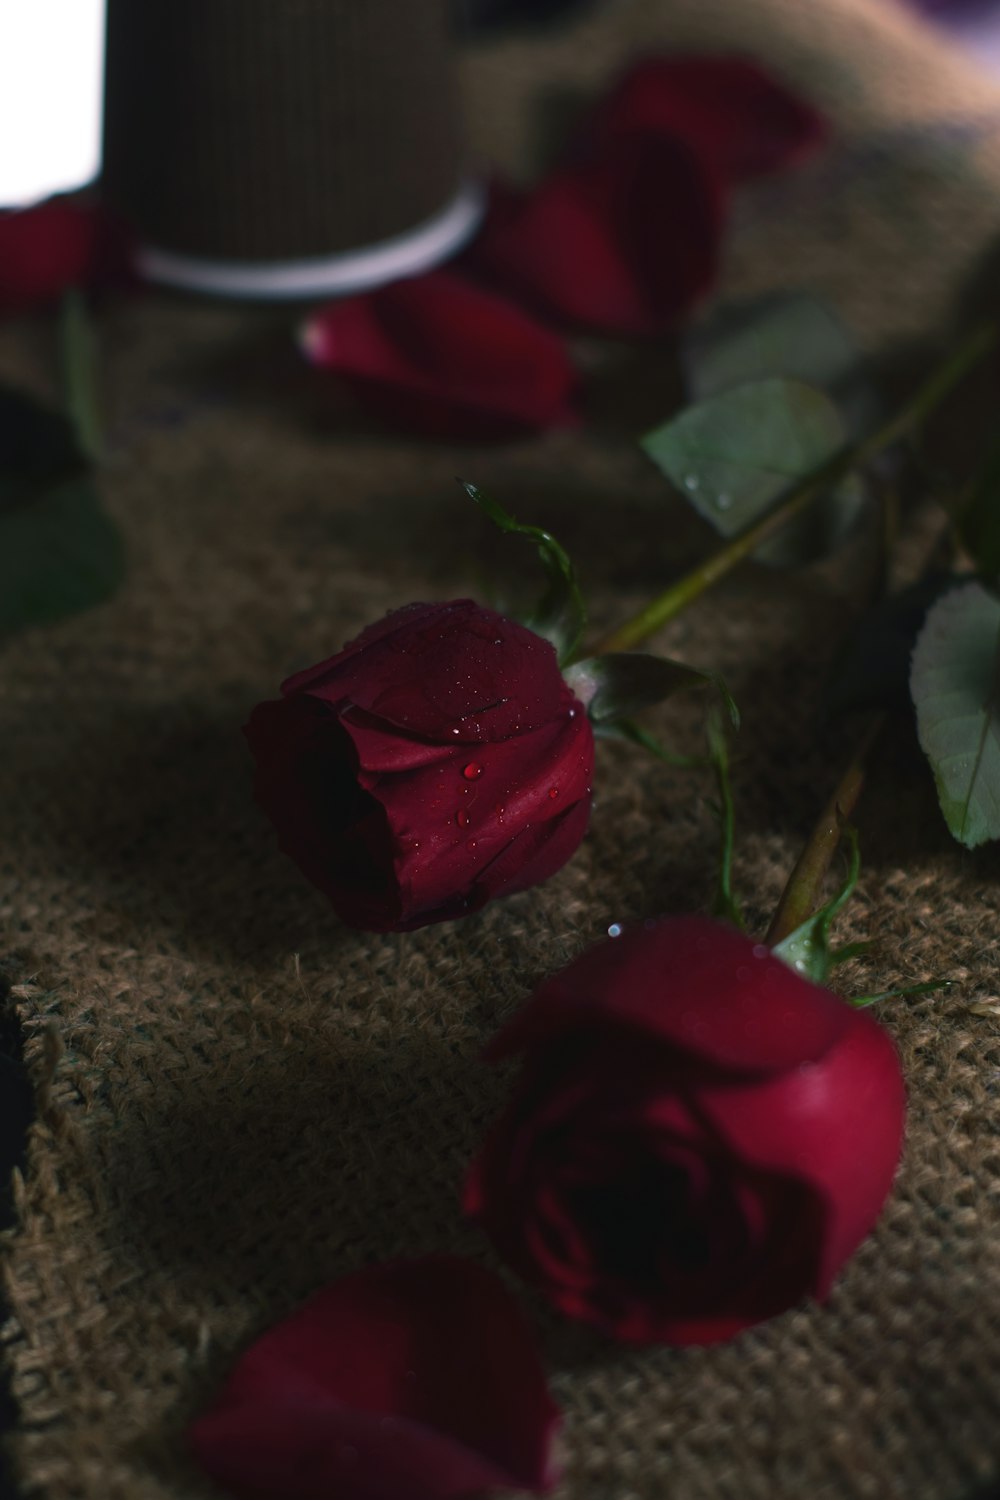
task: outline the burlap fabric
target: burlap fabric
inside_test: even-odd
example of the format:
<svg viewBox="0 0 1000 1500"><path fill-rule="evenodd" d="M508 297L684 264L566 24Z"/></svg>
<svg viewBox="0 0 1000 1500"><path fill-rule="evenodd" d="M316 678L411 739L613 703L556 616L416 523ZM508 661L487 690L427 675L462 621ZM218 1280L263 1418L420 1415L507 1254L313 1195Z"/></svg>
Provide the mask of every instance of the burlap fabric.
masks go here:
<svg viewBox="0 0 1000 1500"><path fill-rule="evenodd" d="M255 699L393 604L474 591L503 548L454 491L459 471L556 529L578 556L599 627L634 607L708 541L671 503L628 435L661 410L671 383L660 355L613 355L596 378L590 427L501 450L442 449L390 439L350 417L294 359L283 321L150 295L114 311L105 330L112 441L105 490L129 538L129 583L112 605L4 648L0 774L4 941L20 967L16 994L38 1106L16 1229L6 1243L7 1351L24 1422L14 1450L26 1492L60 1500L200 1500L211 1492L183 1456L182 1432L247 1340L318 1285L370 1258L446 1247L488 1255L456 1210L461 1173L507 1085L476 1062L481 1043L534 983L619 919L702 904L713 878L713 825L698 781L613 748L601 751L593 827L577 859L552 883L462 923L395 938L347 932L281 856L251 802L239 724ZM890 1209L823 1309L808 1306L712 1351L624 1351L536 1309L556 1392L568 1412L566 1500L970 1496L1000 1474L1000 1022L988 1014L1000 945L997 851L966 855L946 840L927 778L902 731L888 743L862 808L866 874L846 932L875 939L874 962L846 980L876 986L950 973L957 991L884 1009L910 1079L911 1113L905 1164ZM467 59L470 105L478 138L492 157L523 168L571 94L597 89L630 53L656 46L734 46L763 55L839 123L841 145L799 174L745 194L730 247L726 291L805 283L826 291L872 346L942 327L976 258L1000 226L1000 93L884 0L624 0L571 33L539 43L503 43ZM726 671L746 713L736 778L741 823L737 874L761 920L837 768L846 739L817 727L817 681L858 583L856 562L774 585L771 574L745 572L663 633L664 648ZM2 373L43 386L51 352L42 333L28 326L4 337ZM694 730L688 709L661 714L660 730L683 744Z"/></svg>

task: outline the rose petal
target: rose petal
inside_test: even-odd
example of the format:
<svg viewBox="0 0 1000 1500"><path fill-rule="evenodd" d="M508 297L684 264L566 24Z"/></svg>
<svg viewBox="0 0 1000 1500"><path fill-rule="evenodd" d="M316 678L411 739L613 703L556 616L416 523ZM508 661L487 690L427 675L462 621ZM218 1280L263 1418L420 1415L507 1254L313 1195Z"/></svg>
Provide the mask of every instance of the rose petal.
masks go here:
<svg viewBox="0 0 1000 1500"><path fill-rule="evenodd" d="M127 273L132 252L124 229L95 204L73 197L54 197L29 208L0 213L0 314L25 310L55 301L71 287L92 286L95 282L122 279Z"/></svg>
<svg viewBox="0 0 1000 1500"><path fill-rule="evenodd" d="M655 133L638 131L607 138L581 159L564 166L523 197L499 196L482 232L467 254L472 266L544 312L574 324L612 334L646 336L670 330L709 290L715 281L725 208L724 188L716 173L698 161L684 142Z"/></svg>
<svg viewBox="0 0 1000 1500"><path fill-rule="evenodd" d="M524 1316L497 1276L458 1257L441 1256L368 1268L334 1283L257 1341L241 1358L216 1402L192 1427L190 1436L196 1455L214 1479L235 1494L257 1500L409 1500L452 1500L500 1487L546 1492L557 1480L551 1451L559 1422Z"/></svg>
<svg viewBox="0 0 1000 1500"><path fill-rule="evenodd" d="M699 161L709 164L725 183L734 183L793 165L817 149L827 137L827 126L820 115L757 65L742 57L683 56L646 59L631 69L597 111L589 127L595 138L631 137L635 132L660 133L685 142Z"/></svg>
<svg viewBox="0 0 1000 1500"><path fill-rule="evenodd" d="M314 364L337 372L346 379L360 400L395 424L434 437L502 437L529 430L574 425L577 420L572 397L578 380L561 339L509 301L448 271L438 271L396 282L370 293L327 305L308 320L300 337L305 353Z"/></svg>
<svg viewBox="0 0 1000 1500"><path fill-rule="evenodd" d="M703 1089L698 1100L730 1148L759 1167L792 1173L809 1183L826 1207L821 1252L809 1290L817 1297L827 1297L834 1277L876 1223L892 1186L902 1151L906 1098L900 1065L891 1039L871 1016L843 1007L850 1024L836 1047L819 1064L802 1066L784 1075L749 1084Z"/></svg>
<svg viewBox="0 0 1000 1500"><path fill-rule="evenodd" d="M802 978L764 947L736 931L706 917L665 918L653 926L636 926L593 947L542 986L491 1043L487 1055L492 1061L548 1042L560 1035L600 1027L623 1028L675 1046L717 1067L738 1072L778 1072L823 1057L847 1030L852 1014L837 997Z"/></svg>
<svg viewBox="0 0 1000 1500"><path fill-rule="evenodd" d="M548 724L575 700L560 674L553 645L525 627L468 599L439 604L413 605L394 612L365 631L338 655L281 684L284 696L305 692L325 703L354 705L408 734L471 744L495 742Z"/></svg>

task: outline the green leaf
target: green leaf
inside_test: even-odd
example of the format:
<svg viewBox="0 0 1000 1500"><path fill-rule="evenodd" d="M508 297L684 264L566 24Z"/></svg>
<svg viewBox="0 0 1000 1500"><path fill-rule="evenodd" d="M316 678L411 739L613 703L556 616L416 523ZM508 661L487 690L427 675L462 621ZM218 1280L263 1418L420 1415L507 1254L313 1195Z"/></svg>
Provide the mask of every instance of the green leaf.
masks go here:
<svg viewBox="0 0 1000 1500"><path fill-rule="evenodd" d="M502 532L523 537L535 543L539 559L547 578L547 586L540 603L524 623L555 645L560 666L571 660L582 637L586 622L586 609L574 568L566 552L550 533L541 528L520 523L475 484L459 481L467 494L489 517Z"/></svg>
<svg viewBox="0 0 1000 1500"><path fill-rule="evenodd" d="M62 415L42 405L18 390L0 384L0 516L8 510L23 504L52 485L86 473L87 464L76 440L72 426Z"/></svg>
<svg viewBox="0 0 1000 1500"><path fill-rule="evenodd" d="M612 722L594 726L595 737L606 739L620 739L645 750L663 763L677 769L689 770L705 768L709 763L705 756L686 755L668 750L657 738L629 719L619 719Z"/></svg>
<svg viewBox="0 0 1000 1500"><path fill-rule="evenodd" d="M648 455L708 522L725 538L740 534L767 513L794 484L831 462L846 444L845 428L834 404L823 392L793 379L767 378L730 389L692 406L646 436L641 444ZM817 501L756 552L759 559L778 564L807 561L827 553L846 538L862 510L865 494L855 479Z"/></svg>
<svg viewBox="0 0 1000 1500"><path fill-rule="evenodd" d="M920 741L935 776L941 807L950 831L959 842L970 848L1000 837L1000 602L978 582L951 590L930 609L914 650L910 679Z"/></svg>
<svg viewBox="0 0 1000 1500"><path fill-rule="evenodd" d="M102 510L91 481L80 478L51 489L26 503L0 512L0 636L24 627L54 621L106 600L115 590L123 575L123 548L117 527Z"/></svg>
<svg viewBox="0 0 1000 1500"><path fill-rule="evenodd" d="M747 382L779 376L817 387L833 398L852 438L867 433L878 419L880 403L863 358L844 324L826 304L804 292L772 292L760 298L724 305L690 330L682 346L682 362L691 399L698 402Z"/></svg>
<svg viewBox="0 0 1000 1500"><path fill-rule="evenodd" d="M62 360L66 407L81 451L92 460L99 459L102 445L97 389L97 344L93 328L82 293L76 288L66 294L62 304L61 327Z"/></svg>
<svg viewBox="0 0 1000 1500"><path fill-rule="evenodd" d="M821 986L825 986L836 964L856 955L860 948L856 943L835 951L830 944L830 929L834 919L853 894L860 872L860 857L857 836L853 828L845 827L842 834L849 844L849 866L843 885L829 901L772 949L773 953L796 971Z"/></svg>
<svg viewBox="0 0 1000 1500"><path fill-rule="evenodd" d="M984 464L974 483L971 494L957 519L957 529L960 541L973 559L979 571L993 582L1000 580L1000 439L991 448Z"/></svg>
<svg viewBox="0 0 1000 1500"><path fill-rule="evenodd" d="M591 721L597 726L613 723L661 702L681 691L712 688L718 691L735 725L739 722L738 710L722 679L716 674L700 670L666 658L642 653L611 653L586 659L571 665L564 674L568 683L579 698L586 704Z"/></svg>

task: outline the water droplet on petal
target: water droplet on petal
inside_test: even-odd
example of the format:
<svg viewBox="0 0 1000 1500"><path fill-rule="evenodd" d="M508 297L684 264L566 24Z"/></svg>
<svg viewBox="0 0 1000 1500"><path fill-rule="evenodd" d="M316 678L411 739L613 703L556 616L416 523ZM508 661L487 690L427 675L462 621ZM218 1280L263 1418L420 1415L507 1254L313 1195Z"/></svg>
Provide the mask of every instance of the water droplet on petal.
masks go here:
<svg viewBox="0 0 1000 1500"><path fill-rule="evenodd" d="M559 791L557 787L553 786L548 789L548 797L553 800L559 796Z"/></svg>
<svg viewBox="0 0 1000 1500"><path fill-rule="evenodd" d="M770 950L763 944L756 944L753 948L753 957L757 959L762 959L768 956Z"/></svg>
<svg viewBox="0 0 1000 1500"><path fill-rule="evenodd" d="M452 730L452 734L456 736L460 735L460 728L455 726Z"/></svg>
<svg viewBox="0 0 1000 1500"><path fill-rule="evenodd" d="M498 823L503 823L506 810L505 807L498 807L496 810L496 814Z"/></svg>
<svg viewBox="0 0 1000 1500"><path fill-rule="evenodd" d="M460 808L455 815L455 820L459 827L466 828L469 824L470 820L468 811L464 808Z"/></svg>
<svg viewBox="0 0 1000 1500"><path fill-rule="evenodd" d="M684 482L685 487L690 491L698 490L700 481L697 475L690 474L685 477Z"/></svg>
<svg viewBox="0 0 1000 1500"><path fill-rule="evenodd" d="M611 938L616 938L620 936L622 931L622 926L616 922L610 925L607 930L608 936Z"/></svg>
<svg viewBox="0 0 1000 1500"><path fill-rule="evenodd" d="M475 850L477 846L477 841L473 839L468 840L466 845L467 849L471 850Z"/></svg>
<svg viewBox="0 0 1000 1500"><path fill-rule="evenodd" d="M462 774L466 780L473 780L479 777L482 773L482 766L474 762L469 762L464 766Z"/></svg>

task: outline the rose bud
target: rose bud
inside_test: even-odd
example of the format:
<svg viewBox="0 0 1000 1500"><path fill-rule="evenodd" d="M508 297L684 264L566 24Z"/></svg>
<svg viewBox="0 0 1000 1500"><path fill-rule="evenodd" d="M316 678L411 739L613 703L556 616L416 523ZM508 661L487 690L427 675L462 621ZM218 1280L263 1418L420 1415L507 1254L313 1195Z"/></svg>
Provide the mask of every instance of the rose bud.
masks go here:
<svg viewBox="0 0 1000 1500"><path fill-rule="evenodd" d="M491 899L536 885L553 875L574 854L588 825L594 752L592 731L585 709L562 678L553 646L534 632L469 600L409 605L370 627L336 656L287 680L279 701L260 704L244 729L256 761L255 796L276 827L280 846L327 896L345 923L372 931L405 930L475 912Z"/></svg>
<svg viewBox="0 0 1000 1500"><path fill-rule="evenodd" d="M836 1274L874 1224L890 1190L901 1150L905 1103L900 1068L892 1042L872 1018L793 971L766 948L716 921L685 916L642 925L595 947L547 982L491 1044L488 1058L523 1054L521 1082L469 1175L467 1201L502 1255L523 1278L538 1285L561 1310L627 1341L702 1344L724 1339L811 1296L825 1299Z"/></svg>

